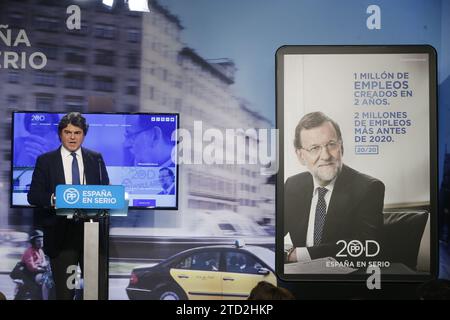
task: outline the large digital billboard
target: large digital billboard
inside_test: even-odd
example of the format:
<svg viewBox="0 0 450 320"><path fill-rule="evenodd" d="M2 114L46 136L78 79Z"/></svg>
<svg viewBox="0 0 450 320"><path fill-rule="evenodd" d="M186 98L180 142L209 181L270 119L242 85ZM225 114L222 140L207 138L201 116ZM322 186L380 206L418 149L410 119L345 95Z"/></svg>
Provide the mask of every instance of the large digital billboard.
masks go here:
<svg viewBox="0 0 450 320"><path fill-rule="evenodd" d="M428 46L284 46L277 51L277 126L280 130L280 169L277 182L277 271L284 280L354 280L367 278L367 273L378 267L384 280L423 280L436 274L437 245L436 230L437 221L436 58L434 49Z"/></svg>

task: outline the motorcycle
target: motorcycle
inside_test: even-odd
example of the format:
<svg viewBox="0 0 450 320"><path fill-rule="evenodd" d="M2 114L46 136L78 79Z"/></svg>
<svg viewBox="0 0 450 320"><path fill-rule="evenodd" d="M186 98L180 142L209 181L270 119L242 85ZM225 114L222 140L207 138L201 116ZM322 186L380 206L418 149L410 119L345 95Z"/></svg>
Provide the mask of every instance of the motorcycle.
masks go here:
<svg viewBox="0 0 450 320"><path fill-rule="evenodd" d="M19 261L14 268L10 274L10 276L15 284L14 300L54 300L54 285L52 276L50 266L45 267L41 275L39 283L34 280L36 275L27 270L25 264L21 261Z"/></svg>

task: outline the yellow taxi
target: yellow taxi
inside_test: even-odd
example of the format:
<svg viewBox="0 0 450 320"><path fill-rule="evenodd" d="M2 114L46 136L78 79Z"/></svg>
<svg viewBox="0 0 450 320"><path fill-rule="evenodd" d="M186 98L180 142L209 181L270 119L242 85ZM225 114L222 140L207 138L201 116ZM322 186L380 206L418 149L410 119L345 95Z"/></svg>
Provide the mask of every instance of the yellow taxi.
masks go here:
<svg viewBox="0 0 450 320"><path fill-rule="evenodd" d="M246 299L259 281L266 281L278 285L274 271L275 256L274 252L266 248L257 246L246 246L238 240L234 246L230 245L205 246L187 250L173 256L151 267L138 267L132 270L128 287L126 289L129 299L151 299L170 300L203 299Z"/></svg>

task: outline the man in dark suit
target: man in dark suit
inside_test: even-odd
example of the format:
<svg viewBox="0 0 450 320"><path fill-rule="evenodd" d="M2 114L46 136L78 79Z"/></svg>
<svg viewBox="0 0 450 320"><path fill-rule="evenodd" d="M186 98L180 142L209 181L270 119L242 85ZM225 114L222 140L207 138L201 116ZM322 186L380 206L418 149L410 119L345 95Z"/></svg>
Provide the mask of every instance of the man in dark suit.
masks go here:
<svg viewBox="0 0 450 320"><path fill-rule="evenodd" d="M28 196L28 203L37 206L36 212L37 218L44 230L45 236L45 249L51 260L51 264L56 290L56 299L74 299L74 290L67 287L67 277L72 276L67 267L79 265L83 268L83 247L84 233L83 222L76 219L69 219L63 216L56 216L54 207L55 199L54 195L57 184L81 184L104 185L109 184L109 177L101 154L81 147L88 130L88 125L85 118L79 112L70 112L59 121L58 130L61 145L58 149L41 155L37 159Z"/></svg>
<svg viewBox="0 0 450 320"><path fill-rule="evenodd" d="M159 180L161 184L163 190L158 193L158 194L163 195L165 194L170 195L174 195L175 193L175 178L174 174L172 170L166 167L164 167L159 170Z"/></svg>
<svg viewBox="0 0 450 320"><path fill-rule="evenodd" d="M383 221L384 185L381 181L352 169L342 163L343 147L341 132L338 124L321 112L314 112L305 115L296 126L294 143L296 154L301 164L307 167L308 171L289 177L285 184L285 210L284 223L285 243L291 241L293 246L285 255L286 262L307 261L328 256L335 257L344 245L336 245L337 241L344 240L348 242L352 240L376 240Z"/></svg>

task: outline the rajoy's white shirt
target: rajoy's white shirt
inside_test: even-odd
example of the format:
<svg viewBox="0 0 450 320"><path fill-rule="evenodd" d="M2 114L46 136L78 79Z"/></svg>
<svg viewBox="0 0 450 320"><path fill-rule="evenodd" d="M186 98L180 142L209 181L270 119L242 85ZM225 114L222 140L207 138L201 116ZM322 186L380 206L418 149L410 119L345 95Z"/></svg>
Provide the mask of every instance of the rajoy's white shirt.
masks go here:
<svg viewBox="0 0 450 320"><path fill-rule="evenodd" d="M306 247L300 247L296 248L297 261L311 261L311 258L307 249L307 247L314 246L314 237L315 213L317 205L318 199L318 188L323 187L313 178L314 187L313 196L311 201L311 205L308 223L307 233L306 240ZM325 195L325 199L327 211L328 212L329 205L331 197L334 187L336 179L335 177L327 186L323 186L329 191ZM285 236L284 243L287 244L293 244L289 233Z"/></svg>
<svg viewBox="0 0 450 320"><path fill-rule="evenodd" d="M72 164L74 159L73 158L70 151L65 148L64 146L61 146L61 155L63 162L65 181L66 184L72 184ZM81 148L79 148L79 149L75 151L78 163L80 180L81 185L82 184L86 184L86 181L84 171L84 166Z"/></svg>

